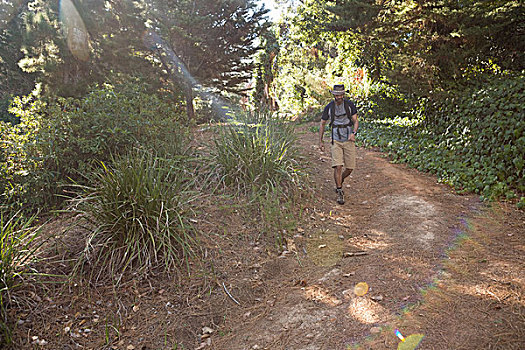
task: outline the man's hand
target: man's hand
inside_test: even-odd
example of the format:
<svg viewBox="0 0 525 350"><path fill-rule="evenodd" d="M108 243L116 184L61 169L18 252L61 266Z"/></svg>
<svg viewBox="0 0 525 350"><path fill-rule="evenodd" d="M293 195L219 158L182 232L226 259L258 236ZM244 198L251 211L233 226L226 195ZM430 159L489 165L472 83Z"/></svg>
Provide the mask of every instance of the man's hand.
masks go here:
<svg viewBox="0 0 525 350"><path fill-rule="evenodd" d="M355 142L355 135L354 133L350 133L349 137L349 141Z"/></svg>
<svg viewBox="0 0 525 350"><path fill-rule="evenodd" d="M325 149L324 144L321 140L319 147L321 152L324 152Z"/></svg>

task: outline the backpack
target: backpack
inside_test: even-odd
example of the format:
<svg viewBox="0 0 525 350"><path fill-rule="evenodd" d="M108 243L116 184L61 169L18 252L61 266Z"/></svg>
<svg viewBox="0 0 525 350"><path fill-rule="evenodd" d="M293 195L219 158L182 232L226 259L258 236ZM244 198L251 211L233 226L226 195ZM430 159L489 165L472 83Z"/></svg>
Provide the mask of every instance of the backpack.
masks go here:
<svg viewBox="0 0 525 350"><path fill-rule="evenodd" d="M344 108L347 116L351 122L347 124L334 126L333 124L335 119L335 101L331 101L329 105L330 115L330 121L329 125L331 129L331 141L332 145L334 144L333 135L333 129L334 127L338 129L337 131L339 136L340 136L339 131L340 128L345 128L349 126L353 126L353 121L351 117L351 112L350 107L346 99L343 99Z"/></svg>

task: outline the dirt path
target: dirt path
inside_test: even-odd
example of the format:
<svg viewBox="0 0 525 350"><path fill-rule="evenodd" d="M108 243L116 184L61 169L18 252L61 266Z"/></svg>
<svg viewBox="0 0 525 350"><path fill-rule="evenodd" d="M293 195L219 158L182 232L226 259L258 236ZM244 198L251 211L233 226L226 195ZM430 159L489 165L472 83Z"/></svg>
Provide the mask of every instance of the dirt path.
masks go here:
<svg viewBox="0 0 525 350"><path fill-rule="evenodd" d="M525 349L525 270L525 219L522 213L509 209L488 209L474 196L457 196L447 186L436 183L435 178L387 161L381 153L359 148L358 153L358 167L345 184L346 201L344 205L336 205L329 153L321 156L316 145L317 136L305 130L300 144L306 151L317 188L317 196L294 237L288 241L289 254L263 264L258 273L262 275L268 291L263 300L239 319L228 321L229 334L214 342L213 349L291 349L295 350L344 349L396 349L400 341L393 331L398 328L405 337L421 333L424 337L418 349ZM359 282L365 282L369 289L364 296L357 296L354 289Z"/></svg>
<svg viewBox="0 0 525 350"><path fill-rule="evenodd" d="M347 203L337 206L328 154L321 156L317 147L317 135L307 131L312 125L301 126L300 140L316 187L314 200L308 204L294 231L287 233L287 251L276 257L272 239L261 235L252 216L234 199L212 199L206 210L194 220L200 231L207 234L203 244L208 265L201 269L194 264L191 280L153 276L147 280L126 282L117 293L109 287L86 288L75 283L64 287L55 285L30 287L19 299L28 309L13 309L12 317L17 320L16 349L102 349L137 350L162 349L249 350L254 349L285 350L397 349L400 340L395 334L396 328L406 337L403 349L411 349L409 341L424 336L418 349L525 349L525 214L497 202L490 209L475 196L458 196L446 185L437 184L435 178L387 161L380 152L359 148L358 167L345 184ZM70 225L76 219L61 217L45 227L49 242L49 270L43 272L68 274L74 258L82 248L82 237ZM355 286L368 286L357 293Z"/></svg>

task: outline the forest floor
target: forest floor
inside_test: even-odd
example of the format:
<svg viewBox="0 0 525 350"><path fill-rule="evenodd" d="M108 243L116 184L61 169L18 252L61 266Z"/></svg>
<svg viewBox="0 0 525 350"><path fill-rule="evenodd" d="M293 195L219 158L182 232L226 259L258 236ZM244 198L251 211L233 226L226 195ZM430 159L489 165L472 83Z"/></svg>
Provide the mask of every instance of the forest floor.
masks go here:
<svg viewBox="0 0 525 350"><path fill-rule="evenodd" d="M317 134L308 131L313 123L300 126L300 143L309 165L310 179L315 185L313 198L304 203L293 229L286 232L286 250L279 254L273 238L261 234L252 214L235 198L209 197L205 204L205 212L193 220L201 233L206 264L191 264L191 278L155 277L127 282L116 292L109 286L89 287L76 284L56 285L35 285L19 294L20 307L11 310L17 324L14 338L18 349L194 349L235 350L264 349L279 350L413 349L419 344L418 349L525 349L525 213L506 203L483 203L475 195L458 195L448 186L437 183L435 177L388 161L384 154L372 149L358 148L357 170L345 182L346 204L336 204L329 153L320 154ZM52 273L68 273L71 260L82 248L82 233L73 225L76 217L60 216L46 225L48 259L40 269ZM405 342L396 335L396 329L404 336Z"/></svg>

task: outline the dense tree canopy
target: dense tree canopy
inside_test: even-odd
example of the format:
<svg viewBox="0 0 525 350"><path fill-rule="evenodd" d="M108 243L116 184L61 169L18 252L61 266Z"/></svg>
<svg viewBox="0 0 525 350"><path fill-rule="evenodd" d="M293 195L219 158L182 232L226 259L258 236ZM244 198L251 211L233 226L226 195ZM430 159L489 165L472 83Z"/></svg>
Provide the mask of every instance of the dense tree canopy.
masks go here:
<svg viewBox="0 0 525 350"><path fill-rule="evenodd" d="M22 42L21 29L22 25L21 16L22 1L4 1L0 7L0 111L4 110L8 103L10 96L15 95L26 94L32 89L33 81L22 71L18 65L19 60L23 58L23 53L21 52Z"/></svg>
<svg viewBox="0 0 525 350"><path fill-rule="evenodd" d="M410 1L358 1L354 0L320 1L306 0L298 8L295 23L305 34L303 42L307 45L316 44L316 38L326 37L326 33L333 35L338 32L351 33L357 36L359 40L354 47L359 51L357 63L367 66L377 79L387 78L402 85L408 90L430 91L443 83L458 82L468 71L497 67L504 70L520 71L525 68L525 25L524 4L519 1L472 1L468 0Z"/></svg>
<svg viewBox="0 0 525 350"><path fill-rule="evenodd" d="M253 0L235 0L213 1L209 0L135 1L97 1L67 0L59 1L33 0L29 1L3 1L0 7L2 30L0 37L3 45L0 54L2 62L1 80L13 82L13 72L17 72L17 79L43 82L45 90L64 96L81 96L92 83L108 81L119 75L140 75L149 80L151 85L186 94L187 103L191 105L193 97L192 90L196 83L224 91L240 93L251 76L252 65L251 58L257 49L256 40L268 26L264 16L266 12ZM156 32L188 72L193 81L173 71L173 62L161 56L162 50L153 50L144 39L148 31ZM3 96L21 92L11 87L2 91Z"/></svg>

